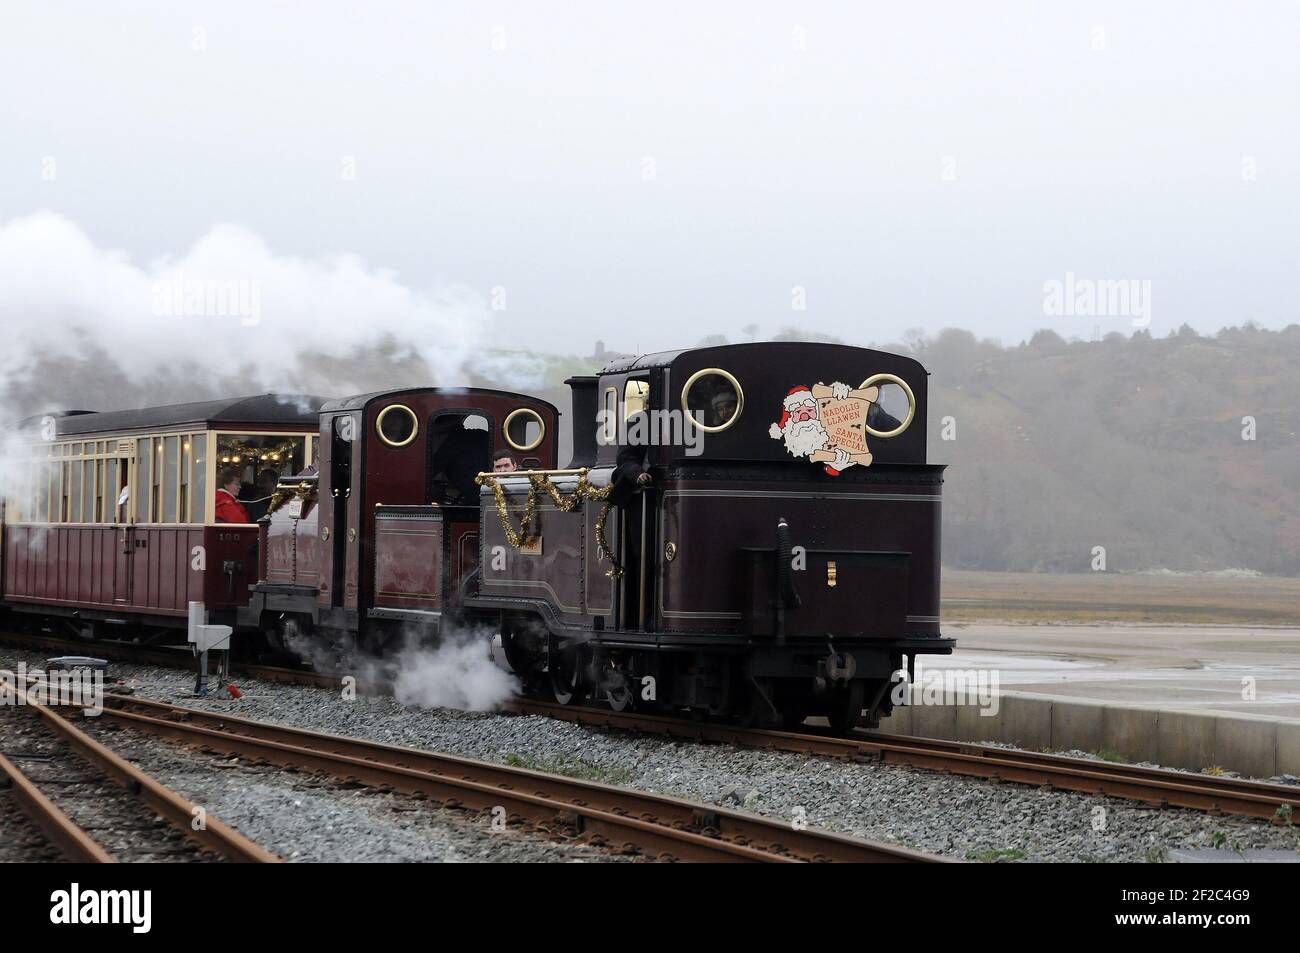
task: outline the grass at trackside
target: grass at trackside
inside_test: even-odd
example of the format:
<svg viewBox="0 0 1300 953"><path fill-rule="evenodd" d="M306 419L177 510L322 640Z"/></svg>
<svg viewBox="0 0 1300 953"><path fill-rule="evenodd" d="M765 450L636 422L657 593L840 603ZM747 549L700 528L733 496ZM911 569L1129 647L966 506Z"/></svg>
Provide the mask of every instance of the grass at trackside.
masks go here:
<svg viewBox="0 0 1300 953"><path fill-rule="evenodd" d="M1300 626L1300 578L1230 578L1211 576L1134 575L1111 573L1067 574L1002 573L944 569L942 583L942 617L945 622L1000 621L1035 623L1086 623L1097 622Z"/></svg>

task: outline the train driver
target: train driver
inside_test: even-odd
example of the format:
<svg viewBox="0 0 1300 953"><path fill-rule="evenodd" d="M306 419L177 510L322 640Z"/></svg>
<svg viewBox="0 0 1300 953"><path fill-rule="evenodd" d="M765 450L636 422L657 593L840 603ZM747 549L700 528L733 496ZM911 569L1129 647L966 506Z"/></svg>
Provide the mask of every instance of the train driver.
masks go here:
<svg viewBox="0 0 1300 953"><path fill-rule="evenodd" d="M505 450L501 450L496 452L493 458L493 472L500 473L506 473L513 472L518 468L511 453Z"/></svg>
<svg viewBox="0 0 1300 953"><path fill-rule="evenodd" d="M243 484L239 469L234 467L226 467L219 472L216 496L215 519L219 523L247 524L251 522L248 512L237 498Z"/></svg>

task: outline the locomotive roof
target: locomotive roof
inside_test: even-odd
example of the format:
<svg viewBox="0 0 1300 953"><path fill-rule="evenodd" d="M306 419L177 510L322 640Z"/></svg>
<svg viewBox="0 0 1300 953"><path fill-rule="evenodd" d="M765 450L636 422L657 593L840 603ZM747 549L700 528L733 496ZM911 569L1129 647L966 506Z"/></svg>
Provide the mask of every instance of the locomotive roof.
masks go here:
<svg viewBox="0 0 1300 953"><path fill-rule="evenodd" d="M683 421L694 420L684 406L690 383L719 374L730 379L736 398L734 416L726 425L707 433L694 447L669 438L649 452L652 463L666 464L705 454L710 461L740 461L764 464L787 463L792 455L782 439L772 437L773 424L781 425L782 403L795 386L808 389L817 384L841 382L856 386L870 378L900 381L911 394L894 394L892 401L906 396L912 412L898 431L887 437L873 436L870 448L875 464L925 464L928 372L911 356L849 345L821 342L779 341L715 345L662 352L608 362L601 372L608 402L610 388L631 375L648 379L647 409L670 413L682 411ZM616 440L595 447L595 460L602 465L615 463L619 449Z"/></svg>
<svg viewBox="0 0 1300 953"><path fill-rule="evenodd" d="M76 412L57 416L57 436L148 430L194 425L204 426L224 423L237 424L252 424L297 425L314 430L318 425L318 412L324 398L310 395L268 393L240 398L177 404L131 410L100 412ZM42 414L23 421L24 425L39 424Z"/></svg>
<svg viewBox="0 0 1300 953"><path fill-rule="evenodd" d="M636 370L670 366L683 356L691 353L704 351L733 352L747 351L753 353L760 352L764 349L778 350L799 349L821 349L845 351L852 350L873 353L889 353L892 358L911 362L924 373L924 368L916 360L903 356L852 345L827 342L803 341L769 341L714 345L702 347L678 349L622 358L609 362L600 370L600 374L616 374Z"/></svg>
<svg viewBox="0 0 1300 953"><path fill-rule="evenodd" d="M414 393L432 393L444 396L462 396L486 395L531 401L555 410L554 404L534 396L494 389L471 387L460 387L444 388L438 387L412 388L408 387L371 392L325 402L320 409L322 413L361 409L376 399Z"/></svg>

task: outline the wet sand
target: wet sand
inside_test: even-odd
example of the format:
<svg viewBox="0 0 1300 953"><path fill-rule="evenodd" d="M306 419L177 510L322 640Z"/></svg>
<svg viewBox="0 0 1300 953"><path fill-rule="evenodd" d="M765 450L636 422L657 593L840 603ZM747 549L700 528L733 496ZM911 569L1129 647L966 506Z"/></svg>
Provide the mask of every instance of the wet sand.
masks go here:
<svg viewBox="0 0 1300 953"><path fill-rule="evenodd" d="M1056 625L944 622L943 633L958 640L958 651L951 658L925 658L923 664L930 667L987 668L997 670L1001 689L1116 701L1143 707L1200 709L1300 719L1300 627L1102 624Z"/></svg>

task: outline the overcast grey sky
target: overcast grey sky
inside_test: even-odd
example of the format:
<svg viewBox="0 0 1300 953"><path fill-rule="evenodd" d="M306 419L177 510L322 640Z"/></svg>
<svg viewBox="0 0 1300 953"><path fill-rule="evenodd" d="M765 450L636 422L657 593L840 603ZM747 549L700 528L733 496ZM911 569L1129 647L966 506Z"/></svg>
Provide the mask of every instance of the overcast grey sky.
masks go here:
<svg viewBox="0 0 1300 953"><path fill-rule="evenodd" d="M583 352L597 336L616 348L656 350L756 323L767 334L789 324L862 342L896 340L905 328L959 326L1011 343L1046 325L1070 337L1131 328L1131 318L1045 315L1043 283L1073 274L1083 279L1150 281L1152 333L1187 322L1204 332L1251 319L1271 328L1298 321L1297 224L1300 219L1300 5L1293 3L317 3L5 2L0 18L0 227L46 209L135 265L182 258L217 225L236 224L278 257L322 260L347 252L417 293L453 288L487 306L499 287L520 345ZM57 275L59 244L38 252ZM533 335L540 321L572 331ZM806 310L795 309L795 287L805 289Z"/></svg>

